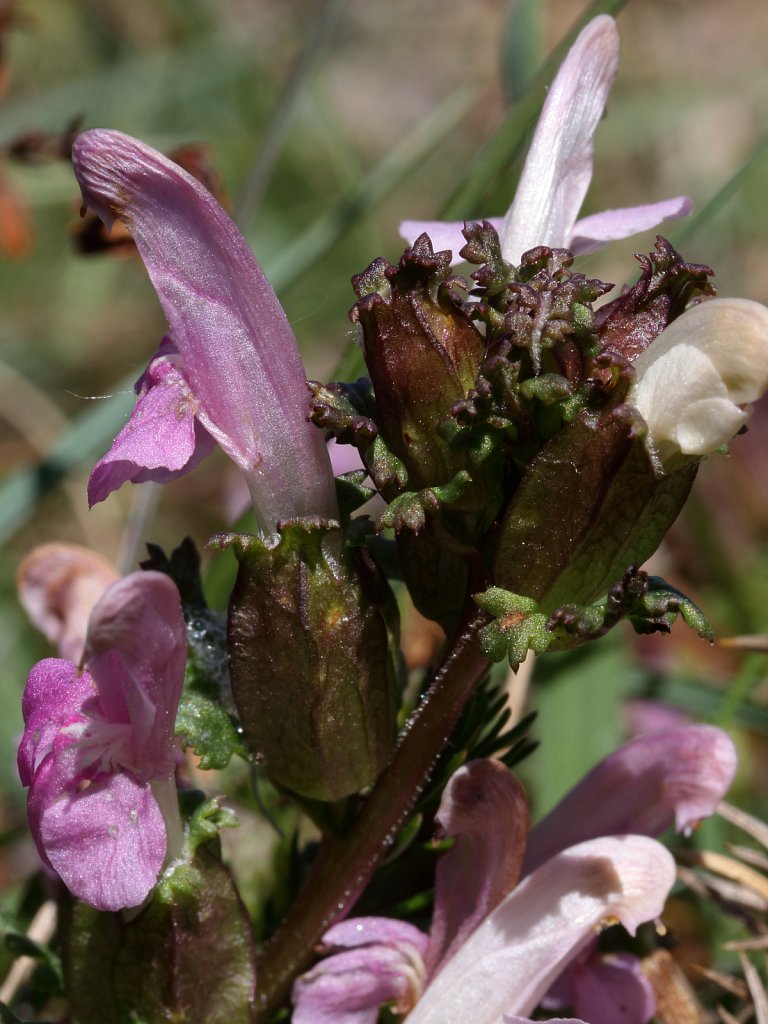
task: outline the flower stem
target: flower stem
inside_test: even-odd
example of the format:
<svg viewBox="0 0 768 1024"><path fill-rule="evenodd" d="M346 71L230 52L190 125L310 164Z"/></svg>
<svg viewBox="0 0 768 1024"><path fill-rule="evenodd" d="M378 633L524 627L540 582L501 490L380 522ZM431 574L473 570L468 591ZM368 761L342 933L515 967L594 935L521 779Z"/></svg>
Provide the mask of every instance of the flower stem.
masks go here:
<svg viewBox="0 0 768 1024"><path fill-rule="evenodd" d="M256 1020L263 1022L284 1002L295 977L306 968L318 941L333 922L347 914L393 844L426 783L438 757L449 738L470 693L489 665L480 652L477 634L489 618L482 612L475 614L459 634L405 728L392 760L380 777L349 831L341 838L331 838L324 843L301 892L264 953L259 965L259 1003Z"/></svg>

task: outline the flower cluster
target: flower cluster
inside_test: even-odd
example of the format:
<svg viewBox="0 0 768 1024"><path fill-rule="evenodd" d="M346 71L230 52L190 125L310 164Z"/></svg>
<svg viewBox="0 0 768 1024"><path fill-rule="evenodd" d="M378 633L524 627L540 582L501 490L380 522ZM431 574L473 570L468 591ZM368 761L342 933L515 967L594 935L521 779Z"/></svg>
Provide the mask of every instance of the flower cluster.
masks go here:
<svg viewBox="0 0 768 1024"><path fill-rule="evenodd" d="M144 569L121 578L102 559L69 545L50 545L34 552L19 568L20 600L61 656L38 662L27 681L18 765L38 854L78 901L69 921L67 979L77 1020L95 1021L87 982L105 961L124 966L149 942L155 961L150 995L129 994L114 977L115 1020L265 1021L292 995L294 1024L375 1024L385 1003L413 1024L526 1024L540 1009L575 1013L592 1024L647 1024L656 1004L641 960L627 948L608 954L597 934L613 923L631 932L659 918L675 878L674 859L657 838L671 825L686 834L715 809L735 776L736 754L731 740L714 726L683 726L640 735L595 767L551 813L531 827L525 790L506 764L532 752L506 722L488 678L489 662L585 645L625 619L639 632L667 632L678 613L707 639L712 630L688 597L637 567L655 551L688 495L701 459L731 441L768 385L768 309L744 299L715 298L709 268L687 262L660 236L636 284L604 302L612 287L579 272L575 257L690 212L686 196L577 219L592 175L593 142L619 62L615 21L602 14L579 34L547 96L513 202L503 217L476 223L403 222L408 248L397 265L380 258L352 280L357 299L351 312L369 375L355 382L306 383L295 337L277 297L232 219L199 181L154 149L117 131L97 129L79 135L71 155L85 205L109 227L117 220L133 238L167 319L168 330L139 382L134 412L89 476L88 501L98 503L125 483L168 482L198 465L218 445L241 470L252 498L256 533L219 535L212 545L235 553L238 569L227 616L207 608L191 541L167 557L153 546ZM311 818L322 839L307 881L261 958L258 995L251 926L222 858L217 832L233 822L218 800L177 802L175 736L208 767L223 768L238 754L271 785L275 804ZM433 820L446 851L432 859L434 890L429 931L395 916L347 916L399 833L431 839ZM415 607L443 629L442 658L416 709L400 646L393 579L404 584ZM353 468L334 479L327 441L351 451ZM439 795L428 787L445 767L446 750L455 769ZM471 283L451 271L462 260L472 265ZM369 517L359 512L373 491L379 504Z"/></svg>
<svg viewBox="0 0 768 1024"><path fill-rule="evenodd" d="M436 819L442 835L455 838L453 849L443 855L436 870L434 911L429 936L402 921L353 917L327 931L322 943L330 955L296 983L294 1024L376 1024L380 1004L391 1001L413 1022L424 1024L471 1019L479 1024L521 1019L533 1010L565 967L582 953L566 1002L592 1024L614 1024L629 990L635 1021L644 1024L655 1012L651 989L637 961L629 956L605 958L594 950L594 931L607 921L621 921L630 931L659 916L675 877L673 861L665 849L647 836L660 835L672 822L684 832L713 811L729 787L736 768L736 753L727 735L712 727L692 726L641 735L595 767L529 834L526 796L514 776L496 761L472 761L455 773L444 792Z"/></svg>

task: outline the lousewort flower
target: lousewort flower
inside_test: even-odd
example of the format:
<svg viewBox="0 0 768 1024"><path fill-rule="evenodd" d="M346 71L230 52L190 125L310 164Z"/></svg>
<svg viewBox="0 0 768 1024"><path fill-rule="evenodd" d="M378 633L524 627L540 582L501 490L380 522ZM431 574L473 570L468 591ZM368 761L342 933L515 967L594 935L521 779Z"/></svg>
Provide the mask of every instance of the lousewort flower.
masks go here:
<svg viewBox="0 0 768 1024"><path fill-rule="evenodd" d="M768 308L747 299L717 298L695 305L670 324L634 361L636 380L627 400L638 409L648 425L647 446L658 467L662 468L679 454L699 456L712 452L729 441L746 422L751 406L768 388Z"/></svg>
<svg viewBox="0 0 768 1024"><path fill-rule="evenodd" d="M16 573L16 580L19 599L31 621L58 650L61 657L78 663L83 653L89 617L94 606L109 584L117 579L117 572L104 558L86 548L71 544L49 543L35 547L21 562Z"/></svg>
<svg viewBox="0 0 768 1024"><path fill-rule="evenodd" d="M201 184L157 151L117 131L95 130L80 134L73 149L73 162L85 204L99 215L107 226L119 219L132 234L172 329L138 385L139 398L131 418L105 457L95 466L89 482L89 503L99 502L125 481L167 480L191 468L210 450L213 438L244 472L262 531L272 535L279 519L310 515L334 518L337 512L332 473L321 432L307 422L309 399L295 337L274 292L235 224Z"/></svg>
<svg viewBox="0 0 768 1024"><path fill-rule="evenodd" d="M578 214L592 178L593 139L618 67L619 39L615 21L606 14L593 19L581 32L559 70L542 110L513 202L503 218L488 218L499 233L504 258L517 266L523 253L539 245L569 249L576 255L594 251L607 242L648 230L669 219L676 219L690 213L691 201L683 196L643 206L609 210L578 220ZM411 244L425 231L430 237L435 249L452 249L455 258L465 243L462 233L463 223L404 221L399 232Z"/></svg>
<svg viewBox="0 0 768 1024"><path fill-rule="evenodd" d="M529 836L526 797L514 776L498 762L474 761L455 772L444 792L437 818L442 833L456 840L437 865L432 925L429 937L406 923L377 918L351 919L331 928L322 941L331 954L295 984L294 1024L375 1024L381 1002L393 999L398 1012L409 1012L408 1024L490 1024L525 1020L565 968L575 963L567 979L574 1010L595 1024L606 1021L604 1010L626 998L633 1000L632 1015L621 1019L645 1024L654 1011L653 996L637 961L629 955L607 959L593 953L594 930L607 920L618 918L630 931L659 915L675 876L669 853L650 837L674 822L683 830L714 810L730 784L736 765L734 746L723 732L708 726L690 726L637 737L597 766Z"/></svg>
<svg viewBox="0 0 768 1024"><path fill-rule="evenodd" d="M169 577L157 572L135 572L109 586L93 610L89 621L84 655L85 671L65 659L49 659L39 662L30 673L23 700L25 728L17 759L22 784L29 787L28 818L40 855L77 897L104 911L140 905L153 887L165 859L173 859L180 851L181 831L174 779L174 727L186 660L186 632L177 589Z"/></svg>

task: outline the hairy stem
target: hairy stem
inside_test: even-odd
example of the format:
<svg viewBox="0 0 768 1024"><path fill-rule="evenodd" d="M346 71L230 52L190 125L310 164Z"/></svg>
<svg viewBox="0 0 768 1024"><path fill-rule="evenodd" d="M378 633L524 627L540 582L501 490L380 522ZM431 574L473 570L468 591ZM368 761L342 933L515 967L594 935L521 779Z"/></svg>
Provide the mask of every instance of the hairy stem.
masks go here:
<svg viewBox="0 0 768 1024"><path fill-rule="evenodd" d="M263 1023L286 998L294 978L307 966L316 943L336 919L346 916L394 842L425 785L436 760L448 740L469 695L489 664L479 651L477 632L488 620L485 613L478 613L471 619L456 640L404 730L393 759L382 774L346 836L330 839L324 844L297 899L265 951L259 965L259 1004L256 1019Z"/></svg>

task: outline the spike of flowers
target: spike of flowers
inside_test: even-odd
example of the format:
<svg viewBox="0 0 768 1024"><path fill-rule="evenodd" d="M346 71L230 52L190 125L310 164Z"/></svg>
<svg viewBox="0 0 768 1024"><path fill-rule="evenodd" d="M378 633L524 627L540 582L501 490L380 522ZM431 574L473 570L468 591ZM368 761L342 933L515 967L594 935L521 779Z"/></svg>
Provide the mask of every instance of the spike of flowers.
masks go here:
<svg viewBox="0 0 768 1024"><path fill-rule="evenodd" d="M181 831L174 779L175 764L173 734L186 663L186 633L178 591L169 577L157 572L135 572L110 585L94 608L88 626L83 672L68 660L48 659L37 663L29 676L23 700L25 728L17 759L22 784L29 787L28 818L41 857L77 897L104 911L140 905L153 887L164 862L180 852Z"/></svg>
<svg viewBox="0 0 768 1024"><path fill-rule="evenodd" d="M619 38L614 20L608 15L597 16L580 33L560 68L544 104L513 201L504 217L489 220L499 233L504 259L517 266L523 253L539 245L570 249L575 254L590 253L609 241L624 238L652 228L669 219L683 217L692 210L689 198L682 196L647 205L610 210L578 220L578 214L591 181L594 137L618 68ZM436 249L452 249L455 263L464 244L463 223L404 221L399 233L411 243L426 231Z"/></svg>
<svg viewBox="0 0 768 1024"><path fill-rule="evenodd" d="M337 514L332 474L321 433L308 423L309 397L295 337L273 290L235 224L206 189L182 169L150 147L117 131L93 130L80 134L73 149L73 163L85 203L109 226L118 219L132 234L171 327L171 341L163 346L139 384L139 399L131 419L107 455L96 465L89 483L89 499L92 505L127 480L165 480L194 466L214 438L244 473L262 530L272 535L279 519L310 515L332 518Z"/></svg>

